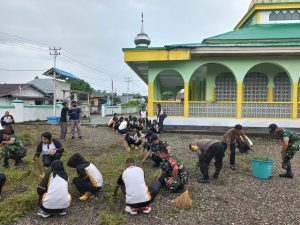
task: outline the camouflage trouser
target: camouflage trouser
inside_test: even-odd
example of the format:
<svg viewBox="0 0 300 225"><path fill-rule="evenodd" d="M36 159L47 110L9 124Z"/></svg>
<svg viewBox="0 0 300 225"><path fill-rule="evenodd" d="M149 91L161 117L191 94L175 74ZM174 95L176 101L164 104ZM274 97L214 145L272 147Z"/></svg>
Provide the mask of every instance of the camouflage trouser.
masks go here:
<svg viewBox="0 0 300 225"><path fill-rule="evenodd" d="M291 173L291 164L290 160L294 157L295 153L300 149L300 141L297 141L293 143L288 145L287 151L285 153L282 164L282 168L287 170L287 173Z"/></svg>
<svg viewBox="0 0 300 225"><path fill-rule="evenodd" d="M188 180L188 176L186 171L182 171L176 178L174 182L173 183L169 185L164 182L168 179L170 178L168 177L163 177L164 181L162 182L163 184L163 188L168 189L166 190L171 190L175 191L179 189L179 188L183 188L185 184L186 184Z"/></svg>
<svg viewBox="0 0 300 225"><path fill-rule="evenodd" d="M3 146L2 156L4 159L4 161L8 161L10 159L19 160L25 156L26 156L27 151L26 150L24 147L19 147L12 145L7 144Z"/></svg>
<svg viewBox="0 0 300 225"><path fill-rule="evenodd" d="M146 142L143 142L142 146L145 150L149 151L151 146L151 145L148 141L144 141Z"/></svg>
<svg viewBox="0 0 300 225"><path fill-rule="evenodd" d="M161 163L162 160L161 159L156 152L152 152L150 155L150 157L154 162L158 164Z"/></svg>

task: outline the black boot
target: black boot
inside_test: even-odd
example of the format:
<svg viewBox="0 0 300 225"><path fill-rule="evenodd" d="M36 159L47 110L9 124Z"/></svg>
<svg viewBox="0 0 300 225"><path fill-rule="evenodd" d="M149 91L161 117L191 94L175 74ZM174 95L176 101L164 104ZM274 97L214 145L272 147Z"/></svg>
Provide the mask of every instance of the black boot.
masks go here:
<svg viewBox="0 0 300 225"><path fill-rule="evenodd" d="M285 178L289 178L293 179L293 174L291 173L282 173L284 174L279 174L279 177Z"/></svg>
<svg viewBox="0 0 300 225"><path fill-rule="evenodd" d="M210 176L206 175L197 180L197 182L202 183L209 183L209 177Z"/></svg>

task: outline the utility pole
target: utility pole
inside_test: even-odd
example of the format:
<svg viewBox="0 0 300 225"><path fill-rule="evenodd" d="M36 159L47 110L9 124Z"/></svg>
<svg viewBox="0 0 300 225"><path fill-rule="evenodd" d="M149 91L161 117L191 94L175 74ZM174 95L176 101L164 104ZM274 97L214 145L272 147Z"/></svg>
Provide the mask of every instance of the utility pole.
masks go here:
<svg viewBox="0 0 300 225"><path fill-rule="evenodd" d="M111 91L112 99L112 105L114 105L113 102L114 89L114 85L113 80L111 80L112 82L112 93Z"/></svg>
<svg viewBox="0 0 300 225"><path fill-rule="evenodd" d="M50 55L53 55L54 59L54 64L53 71L54 69L53 76L54 81L53 84L53 114L55 118L56 116L56 70L55 72L56 66L56 59L58 55L60 55L59 49L60 51L61 49L61 47L58 48L54 47L53 48L49 47L50 53Z"/></svg>
<svg viewBox="0 0 300 225"><path fill-rule="evenodd" d="M125 77L125 81L127 84L127 103L129 100L129 96L128 98L129 92L129 86L132 81L132 78L128 77Z"/></svg>

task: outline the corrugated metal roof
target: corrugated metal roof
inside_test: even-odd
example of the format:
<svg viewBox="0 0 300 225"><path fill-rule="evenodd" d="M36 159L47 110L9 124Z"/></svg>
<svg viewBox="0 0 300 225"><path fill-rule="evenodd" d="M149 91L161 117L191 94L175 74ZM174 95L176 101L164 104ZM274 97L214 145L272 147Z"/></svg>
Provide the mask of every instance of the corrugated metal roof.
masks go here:
<svg viewBox="0 0 300 225"><path fill-rule="evenodd" d="M53 94L53 80L51 79L35 79L27 83L34 85L37 88L41 90L46 93L51 94Z"/></svg>
<svg viewBox="0 0 300 225"><path fill-rule="evenodd" d="M55 68L56 77L57 79L61 79L65 80L74 79L78 80L81 79L71 73L61 70L57 68ZM53 77L54 72L54 68L52 66L52 68L43 73L43 75Z"/></svg>

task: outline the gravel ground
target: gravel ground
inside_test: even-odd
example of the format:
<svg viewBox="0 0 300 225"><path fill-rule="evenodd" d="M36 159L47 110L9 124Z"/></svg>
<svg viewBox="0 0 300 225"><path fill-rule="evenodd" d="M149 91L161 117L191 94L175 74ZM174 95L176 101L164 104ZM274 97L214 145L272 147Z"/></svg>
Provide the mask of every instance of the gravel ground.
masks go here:
<svg viewBox="0 0 300 225"><path fill-rule="evenodd" d="M162 191L152 206L152 212L148 215L139 214L135 216L130 216L123 212L124 204L117 203L107 206L105 194L88 202L80 202L73 198L73 203L65 217L55 217L47 219L38 218L34 211L14 224L20 225L33 224L43 225L64 224L80 225L87 224L101 224L96 219L101 212L120 213L124 216L126 224L181 224L248 224L300 224L300 193L298 189L300 185L299 166L300 158L298 153L292 162L295 179L280 179L277 175L281 172L280 163L280 141L256 137L252 138L257 154L272 157L275 161L273 171L273 178L266 180L262 180L252 177L251 170L250 155L237 154L237 171L230 171L228 164L229 158L226 154L222 171L219 179L207 184L200 184L195 181L201 175L197 166L197 158L195 154L187 150L188 144L193 140L200 138L211 138L220 139L220 136L215 135L175 134L167 133L162 135L163 139L168 141L174 152L186 164L190 177L191 186L189 191L193 202L193 208L189 210L181 210L174 207L171 202L177 195ZM74 151L79 151L85 155L98 157L104 152L108 151L108 146L116 144L118 151L124 150L121 145L123 137L113 133L110 129L101 127L97 128L83 127L83 134L84 138L81 144L77 139L75 142L67 141L66 146ZM17 132L26 129L30 129L37 134L45 130L49 130L57 134L59 127L52 125L35 125L31 126L17 125ZM145 166L145 173L147 177L154 173L149 161ZM209 173L214 173L212 166Z"/></svg>

